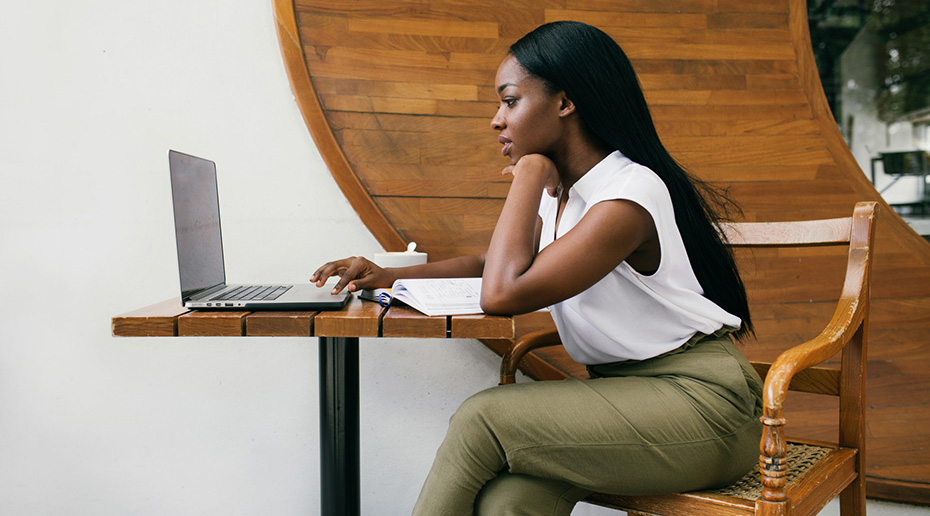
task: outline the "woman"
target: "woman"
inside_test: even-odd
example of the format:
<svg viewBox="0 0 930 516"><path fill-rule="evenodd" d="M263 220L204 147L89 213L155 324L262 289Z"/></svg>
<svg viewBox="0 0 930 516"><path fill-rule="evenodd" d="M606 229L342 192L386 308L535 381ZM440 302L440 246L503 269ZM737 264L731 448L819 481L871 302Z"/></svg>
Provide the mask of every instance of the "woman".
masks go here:
<svg viewBox="0 0 930 516"><path fill-rule="evenodd" d="M494 79L501 106L490 123L512 164L504 170L514 178L486 254L397 269L380 269L362 257L324 264L311 278L320 286L334 273L341 276L334 290L387 287L398 277L482 276L482 308L489 313L524 313L548 306L568 353L588 368L592 379L526 383L489 389L468 399L456 412L414 509L414 515L568 515L575 503L592 491L626 494L675 492L723 486L741 477L756 462L761 431L761 380L729 338L753 332L745 292L732 258L716 232L717 211L726 208L726 199L688 175L661 145L632 66L620 47L602 31L578 22L556 22L541 26L513 45Z"/></svg>

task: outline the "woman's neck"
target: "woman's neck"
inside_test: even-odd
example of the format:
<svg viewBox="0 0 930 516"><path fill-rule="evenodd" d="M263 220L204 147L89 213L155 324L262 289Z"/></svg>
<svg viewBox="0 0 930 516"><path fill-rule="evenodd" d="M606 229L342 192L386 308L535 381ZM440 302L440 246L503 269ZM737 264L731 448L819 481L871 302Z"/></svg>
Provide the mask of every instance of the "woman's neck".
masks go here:
<svg viewBox="0 0 930 516"><path fill-rule="evenodd" d="M567 191L584 175L613 151L612 149L598 139L592 138L579 138L573 143L568 144L554 161L558 170L563 191Z"/></svg>

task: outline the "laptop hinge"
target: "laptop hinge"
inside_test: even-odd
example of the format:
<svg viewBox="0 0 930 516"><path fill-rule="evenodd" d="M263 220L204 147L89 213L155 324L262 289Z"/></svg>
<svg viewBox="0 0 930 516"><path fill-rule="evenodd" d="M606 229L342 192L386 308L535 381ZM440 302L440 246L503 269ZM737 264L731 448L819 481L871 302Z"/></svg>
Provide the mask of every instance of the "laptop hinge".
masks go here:
<svg viewBox="0 0 930 516"><path fill-rule="evenodd" d="M227 284L220 284L215 286L190 292L186 297L182 297L182 301L185 302L193 300L199 300L205 297L213 296L212 295L222 291L227 288Z"/></svg>

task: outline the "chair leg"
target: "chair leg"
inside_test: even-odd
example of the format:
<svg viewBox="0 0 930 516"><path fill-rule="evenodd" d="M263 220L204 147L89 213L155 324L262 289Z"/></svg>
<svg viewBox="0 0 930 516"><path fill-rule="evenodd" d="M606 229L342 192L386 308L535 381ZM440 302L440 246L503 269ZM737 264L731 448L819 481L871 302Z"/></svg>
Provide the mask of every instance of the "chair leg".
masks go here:
<svg viewBox="0 0 930 516"><path fill-rule="evenodd" d="M866 500L865 483L864 478L860 475L840 493L840 516L866 516Z"/></svg>

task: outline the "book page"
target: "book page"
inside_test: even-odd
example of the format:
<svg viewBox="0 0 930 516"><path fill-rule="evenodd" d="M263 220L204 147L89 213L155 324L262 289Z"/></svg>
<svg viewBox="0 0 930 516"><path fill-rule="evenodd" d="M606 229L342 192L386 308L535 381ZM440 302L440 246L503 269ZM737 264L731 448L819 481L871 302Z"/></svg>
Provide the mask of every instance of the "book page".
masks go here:
<svg viewBox="0 0 930 516"><path fill-rule="evenodd" d="M393 297L428 315L446 315L482 313L480 306L480 300L481 278L443 278L441 279L408 279L398 280L391 289Z"/></svg>

